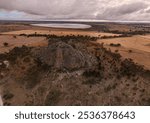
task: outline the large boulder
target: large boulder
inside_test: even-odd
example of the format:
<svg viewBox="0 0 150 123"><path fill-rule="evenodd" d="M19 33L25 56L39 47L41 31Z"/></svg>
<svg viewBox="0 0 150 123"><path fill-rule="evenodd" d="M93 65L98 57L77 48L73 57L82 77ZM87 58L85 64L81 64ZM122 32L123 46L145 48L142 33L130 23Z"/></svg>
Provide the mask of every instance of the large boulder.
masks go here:
<svg viewBox="0 0 150 123"><path fill-rule="evenodd" d="M85 52L85 51L83 52L80 50L74 48L70 45L61 41L57 42L56 42L50 45L46 48L41 49L39 53L38 54L38 58L42 63L46 64L51 67L60 70L76 70L82 68L91 68L97 65L97 59L91 54Z"/></svg>

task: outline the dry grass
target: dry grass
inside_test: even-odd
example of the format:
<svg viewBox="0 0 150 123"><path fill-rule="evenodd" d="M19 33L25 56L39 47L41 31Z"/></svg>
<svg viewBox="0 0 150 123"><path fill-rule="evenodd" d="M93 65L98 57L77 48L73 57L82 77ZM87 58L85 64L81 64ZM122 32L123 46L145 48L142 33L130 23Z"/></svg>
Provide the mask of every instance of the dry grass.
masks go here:
<svg viewBox="0 0 150 123"><path fill-rule="evenodd" d="M123 57L124 58L129 58L133 59L133 61L139 64L144 66L146 69L150 69L150 50L149 46L150 42L150 35L141 36L139 35L137 36L121 38L107 39L98 40L97 42L102 43L104 43L104 46L108 49L109 49L114 52L116 51L120 51L119 52ZM109 45L111 44L119 44L122 46L120 47L113 47Z"/></svg>
<svg viewBox="0 0 150 123"><path fill-rule="evenodd" d="M149 35L147 36L136 36L130 37L120 38L108 39L104 39L97 41L100 43L104 42L102 43L107 44L109 45L110 43L119 44L117 43L122 44L120 45L126 48L136 49L139 50L143 51L150 52L150 48L147 46L150 42L150 38L144 38L146 37L150 37Z"/></svg>

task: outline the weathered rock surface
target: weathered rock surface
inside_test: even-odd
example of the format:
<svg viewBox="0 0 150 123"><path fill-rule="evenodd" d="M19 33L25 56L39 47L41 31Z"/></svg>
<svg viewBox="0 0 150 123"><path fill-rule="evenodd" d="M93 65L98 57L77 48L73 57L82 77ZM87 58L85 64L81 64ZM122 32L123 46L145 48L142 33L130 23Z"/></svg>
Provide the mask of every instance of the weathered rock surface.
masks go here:
<svg viewBox="0 0 150 123"><path fill-rule="evenodd" d="M42 63L46 64L51 67L60 70L65 70L63 69L70 70L76 70L82 68L91 68L97 65L97 61L96 57L91 54L84 52L81 51L72 47L72 46L66 43L59 41L61 42L57 42L50 45L48 47L41 50L40 51L37 56L39 56L38 57Z"/></svg>

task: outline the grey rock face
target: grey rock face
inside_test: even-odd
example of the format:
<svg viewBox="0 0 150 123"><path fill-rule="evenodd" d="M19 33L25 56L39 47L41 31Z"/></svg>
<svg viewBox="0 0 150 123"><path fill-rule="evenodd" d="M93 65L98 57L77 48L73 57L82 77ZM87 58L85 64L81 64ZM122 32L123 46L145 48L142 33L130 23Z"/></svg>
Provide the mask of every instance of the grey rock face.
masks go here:
<svg viewBox="0 0 150 123"><path fill-rule="evenodd" d="M50 45L46 48L43 49L39 52L38 57L42 62L43 63L49 65L49 66L59 70L64 70L62 69L71 70L76 70L82 68L88 68L86 69L93 67L97 65L97 62L96 57L95 57L92 55L82 51L74 48L70 45L66 43L59 41L61 42L57 42Z"/></svg>

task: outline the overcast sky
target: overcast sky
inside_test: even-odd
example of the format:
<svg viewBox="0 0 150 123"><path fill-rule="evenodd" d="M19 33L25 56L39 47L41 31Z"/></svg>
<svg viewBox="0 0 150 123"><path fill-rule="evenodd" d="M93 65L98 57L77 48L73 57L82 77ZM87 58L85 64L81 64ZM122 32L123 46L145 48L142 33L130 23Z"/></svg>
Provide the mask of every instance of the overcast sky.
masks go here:
<svg viewBox="0 0 150 123"><path fill-rule="evenodd" d="M0 19L22 19L22 20L26 19L41 20L62 19L73 19L92 20L90 19L96 20L127 21L150 21L150 0L0 0Z"/></svg>

